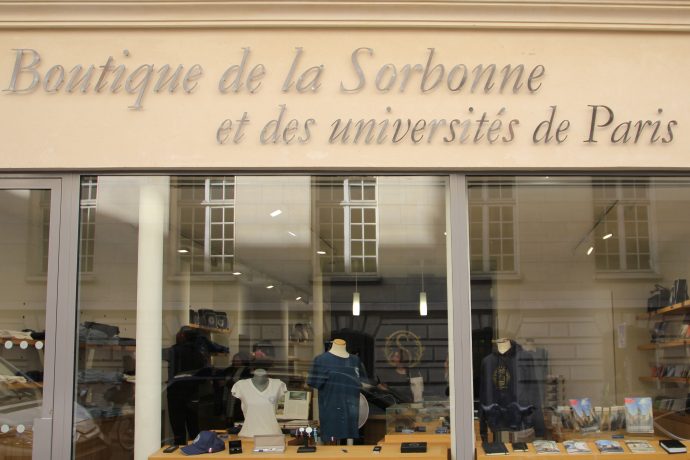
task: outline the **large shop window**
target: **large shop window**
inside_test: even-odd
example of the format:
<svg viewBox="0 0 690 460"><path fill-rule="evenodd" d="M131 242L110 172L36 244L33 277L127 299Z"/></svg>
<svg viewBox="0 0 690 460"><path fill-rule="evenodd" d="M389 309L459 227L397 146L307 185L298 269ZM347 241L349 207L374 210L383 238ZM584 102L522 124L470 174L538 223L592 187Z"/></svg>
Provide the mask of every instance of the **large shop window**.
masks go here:
<svg viewBox="0 0 690 460"><path fill-rule="evenodd" d="M690 357L690 304L686 285L690 274L690 213L690 180L664 178L550 177L478 177L468 179L471 247L472 272L471 287L476 444L478 457L521 447L515 443L527 442L528 452L633 452L649 447L661 453L658 438L690 438ZM502 221L508 203L520 203L509 211L515 253L520 255L519 275L502 277L500 265L486 265L486 256L479 257L479 249L489 247L500 233L482 228ZM502 208L492 221L491 206ZM488 198L502 201L494 205Z"/></svg>
<svg viewBox="0 0 690 460"><path fill-rule="evenodd" d="M98 176L98 200L82 198L91 211L82 214L82 231L93 244L83 243L80 250L98 254L88 275L80 275L78 312L79 330L75 392L77 405L89 414L92 424L76 426L76 437L102 439L110 446L111 459L144 458L165 445L190 443L203 431L220 430L242 440L244 452L251 452L254 435L290 433L288 439L301 427L315 428L320 445L332 443L374 444L422 433L449 437L448 322L446 267L446 177L378 176L138 176ZM90 452L75 441L75 458L89 458Z"/></svg>

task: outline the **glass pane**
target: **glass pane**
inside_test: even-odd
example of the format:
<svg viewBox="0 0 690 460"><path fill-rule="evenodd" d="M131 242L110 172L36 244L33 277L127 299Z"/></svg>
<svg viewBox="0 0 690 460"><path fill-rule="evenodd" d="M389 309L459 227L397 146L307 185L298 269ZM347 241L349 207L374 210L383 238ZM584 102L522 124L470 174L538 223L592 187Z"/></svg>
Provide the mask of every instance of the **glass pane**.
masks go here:
<svg viewBox="0 0 690 460"><path fill-rule="evenodd" d="M406 410L418 411L418 421L432 431L448 429L449 417L447 365L448 337L445 229L446 179L434 177L390 176L360 179L349 198L357 199L356 190L368 200L364 210L342 200L344 177L272 176L239 176L232 179L238 200L222 203L225 224L213 225L204 219L209 211L213 222L224 222L205 200L194 195L182 202L184 179L173 177L99 176L93 238L96 254L91 275L80 277L78 315L80 331L75 392L79 403L90 414L94 429L108 442L110 459L134 459L135 441L154 447L191 442L200 430L226 430L238 424L251 428L252 412L242 413L242 400L259 368L267 373L274 398L259 402L271 413L305 419L321 413L320 428L328 430L324 414L337 413L323 390L314 398L314 362L343 351L338 345L327 353L333 339L344 339L344 350L354 358L342 369L357 385L343 383L338 401L346 399L359 407L359 384L372 384L367 404L370 418L350 435L359 443L374 444L397 431ZM136 412L161 422L161 431L134 424ZM161 212L159 221L138 222L139 211L157 206ZM75 457L87 459L90 451L76 442ZM353 315L353 299L360 298L360 315ZM292 394L281 402L281 381ZM426 297L425 310L419 309L422 286ZM278 219L269 216L276 208L284 211ZM134 400L134 389L146 391ZM235 208L237 219L227 223ZM189 253L178 251L190 243Z"/></svg>
<svg viewBox="0 0 690 460"><path fill-rule="evenodd" d="M594 441L622 437L627 440L645 436L652 445L657 437L688 437L687 408L689 356L687 351L690 323L687 304L687 262L690 257L690 227L684 210L690 208L690 181L686 178L660 178L552 177L546 182L536 177L514 177L513 197L519 197L519 203L501 203L501 237L490 223L488 230L470 227L473 378L478 458L485 458L481 442L556 441L561 455L567 455L563 441L582 440L598 455ZM506 177L475 177L468 179L468 191L488 187ZM487 208L493 221L492 204L470 196L470 206ZM682 302L682 310L663 308ZM627 453L625 441L619 441Z"/></svg>
<svg viewBox="0 0 690 460"><path fill-rule="evenodd" d="M47 277L50 224L51 194L49 190L0 190L0 252L2 256L0 283L0 458L27 460L32 459L33 429L33 420L42 416L43 395L44 347L46 320Z"/></svg>

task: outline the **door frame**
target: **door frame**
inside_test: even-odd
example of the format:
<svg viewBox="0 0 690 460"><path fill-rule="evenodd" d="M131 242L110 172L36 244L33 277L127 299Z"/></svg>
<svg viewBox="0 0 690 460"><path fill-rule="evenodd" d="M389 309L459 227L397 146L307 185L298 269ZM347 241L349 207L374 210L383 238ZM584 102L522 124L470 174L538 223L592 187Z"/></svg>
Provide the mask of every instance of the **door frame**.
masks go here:
<svg viewBox="0 0 690 460"><path fill-rule="evenodd" d="M71 174L60 175L50 174L20 175L0 174L0 190L50 190L50 216L45 318L46 335L44 351L44 376L41 418L34 421L32 450L32 458L56 460L71 459L74 381L75 323L78 262L79 175Z"/></svg>

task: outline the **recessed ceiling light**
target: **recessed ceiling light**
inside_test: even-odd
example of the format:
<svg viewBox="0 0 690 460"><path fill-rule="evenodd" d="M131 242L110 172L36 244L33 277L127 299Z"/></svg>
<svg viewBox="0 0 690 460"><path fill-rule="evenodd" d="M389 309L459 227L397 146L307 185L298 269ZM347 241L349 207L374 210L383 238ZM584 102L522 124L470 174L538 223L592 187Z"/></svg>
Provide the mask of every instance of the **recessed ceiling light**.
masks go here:
<svg viewBox="0 0 690 460"><path fill-rule="evenodd" d="M605 235L601 238L605 240L610 238L614 235L611 233L609 233Z"/></svg>
<svg viewBox="0 0 690 460"><path fill-rule="evenodd" d="M593 252L594 248L592 245L591 247L588 248L590 249L588 249L586 254L589 255Z"/></svg>
<svg viewBox="0 0 690 460"><path fill-rule="evenodd" d="M238 272L236 272L231 273L236 276L238 276L242 274L243 273L236 271Z"/></svg>
<svg viewBox="0 0 690 460"><path fill-rule="evenodd" d="M286 232L291 236L294 237L298 236L296 234L290 231Z"/></svg>
<svg viewBox="0 0 690 460"><path fill-rule="evenodd" d="M266 289L273 289L274 287L274 285L270 285L266 286Z"/></svg>
<svg viewBox="0 0 690 460"><path fill-rule="evenodd" d="M278 209L270 213L271 218L272 217L276 217L281 214L282 214L282 210Z"/></svg>
<svg viewBox="0 0 690 460"><path fill-rule="evenodd" d="M321 255L325 255L327 253L324 251L317 251L317 254Z"/></svg>
<svg viewBox="0 0 690 460"><path fill-rule="evenodd" d="M184 254L189 253L189 250L185 249L178 249L177 252L181 254Z"/></svg>
<svg viewBox="0 0 690 460"><path fill-rule="evenodd" d="M298 296L295 300L299 301L300 300L303 298L300 296Z"/></svg>

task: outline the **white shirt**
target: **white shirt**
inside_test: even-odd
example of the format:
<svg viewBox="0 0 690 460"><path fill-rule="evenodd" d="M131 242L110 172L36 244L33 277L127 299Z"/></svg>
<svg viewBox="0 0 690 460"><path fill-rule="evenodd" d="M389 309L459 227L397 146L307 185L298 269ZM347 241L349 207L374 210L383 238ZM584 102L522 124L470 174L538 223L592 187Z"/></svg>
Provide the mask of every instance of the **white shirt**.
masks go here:
<svg viewBox="0 0 690 460"><path fill-rule="evenodd" d="M277 422L275 414L277 403L287 390L286 386L280 379L269 379L268 386L262 391L256 388L251 379L244 379L234 384L231 390L232 395L241 400L241 406L245 419L243 426L239 434L240 437L252 437L256 435L283 434Z"/></svg>

